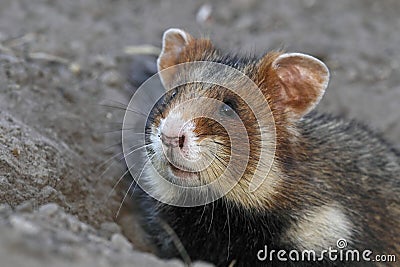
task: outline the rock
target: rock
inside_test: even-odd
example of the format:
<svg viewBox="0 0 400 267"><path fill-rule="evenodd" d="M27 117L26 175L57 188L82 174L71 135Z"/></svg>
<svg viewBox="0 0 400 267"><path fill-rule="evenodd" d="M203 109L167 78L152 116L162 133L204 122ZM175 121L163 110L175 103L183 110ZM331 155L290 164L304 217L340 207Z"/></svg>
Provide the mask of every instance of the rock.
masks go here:
<svg viewBox="0 0 400 267"><path fill-rule="evenodd" d="M32 212L34 209L36 205L33 201L29 200L27 201L26 201L22 203L16 207L16 210L22 212Z"/></svg>
<svg viewBox="0 0 400 267"><path fill-rule="evenodd" d="M9 220L11 225L12 225L16 230L26 234L34 235L39 233L39 228L31 222L20 216L16 215L12 215Z"/></svg>
<svg viewBox="0 0 400 267"><path fill-rule="evenodd" d="M38 211L39 213L45 216L50 217L56 213L59 209L60 207L55 203L48 203L46 204L41 206Z"/></svg>
<svg viewBox="0 0 400 267"><path fill-rule="evenodd" d="M109 238L114 234L119 234L121 233L121 229L119 225L113 222L104 222L106 223L102 223L100 226L101 233L105 236L103 237Z"/></svg>
<svg viewBox="0 0 400 267"><path fill-rule="evenodd" d="M132 249L132 245L131 244L125 237L118 233L117 234L113 234L111 238L111 241L115 246L116 247L121 250L128 250Z"/></svg>

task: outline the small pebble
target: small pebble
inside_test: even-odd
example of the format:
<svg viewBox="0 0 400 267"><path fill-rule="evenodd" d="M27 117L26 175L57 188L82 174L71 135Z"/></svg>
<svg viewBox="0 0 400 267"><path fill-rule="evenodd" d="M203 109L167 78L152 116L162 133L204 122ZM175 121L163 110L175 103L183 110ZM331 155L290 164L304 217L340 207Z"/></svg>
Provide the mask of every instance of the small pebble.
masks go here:
<svg viewBox="0 0 400 267"><path fill-rule="evenodd" d="M16 211L23 212L32 212L34 209L36 205L31 201L26 201L22 203L16 207Z"/></svg>
<svg viewBox="0 0 400 267"><path fill-rule="evenodd" d="M121 250L132 249L132 244L122 235L118 233L113 235L112 234L111 241L117 248Z"/></svg>
<svg viewBox="0 0 400 267"><path fill-rule="evenodd" d="M81 241L81 237L78 235L66 230L61 229L55 234L57 234L57 238L58 240L62 240L63 243L77 243Z"/></svg>
<svg viewBox="0 0 400 267"><path fill-rule="evenodd" d="M18 158L20 156L21 152L19 148L14 148L12 151L12 155L13 153L14 157Z"/></svg>
<svg viewBox="0 0 400 267"><path fill-rule="evenodd" d="M13 227L23 233L28 234L34 235L39 233L39 228L31 222L28 221L24 218L20 216L14 215L10 217L10 222Z"/></svg>
<svg viewBox="0 0 400 267"><path fill-rule="evenodd" d="M69 230L76 233L76 232L80 232L80 231L82 228L80 224L82 223L76 218L72 216L68 216L66 219L68 226Z"/></svg>
<svg viewBox="0 0 400 267"><path fill-rule="evenodd" d="M197 23L201 24L205 24L207 22L211 19L212 7L210 4L205 4L201 6L197 13L196 18Z"/></svg>
<svg viewBox="0 0 400 267"><path fill-rule="evenodd" d="M54 188L50 186L45 186L40 192L43 198L47 198L51 196L52 195L57 193L57 190Z"/></svg>
<svg viewBox="0 0 400 267"><path fill-rule="evenodd" d="M99 243L101 244L105 244L106 242L107 241L103 238L97 235L92 234L88 234L87 237L91 242Z"/></svg>
<svg viewBox="0 0 400 267"><path fill-rule="evenodd" d="M40 208L39 206L39 213L40 213L49 217L53 215L59 210L59 206L55 203L49 203L44 205L43 204Z"/></svg>
<svg viewBox="0 0 400 267"><path fill-rule="evenodd" d="M112 87L116 87L120 85L121 85L122 81L120 75L115 71L114 71L110 70L112 71L107 71L104 73L103 74L100 79L105 84Z"/></svg>
<svg viewBox="0 0 400 267"><path fill-rule="evenodd" d="M100 227L101 229L102 230L108 233L120 233L121 231L120 226L117 224L113 222L104 222L106 223L102 223Z"/></svg>
<svg viewBox="0 0 400 267"><path fill-rule="evenodd" d="M79 64L75 63L71 63L69 66L69 70L73 73L75 74L79 74L81 70L81 68Z"/></svg>
<svg viewBox="0 0 400 267"><path fill-rule="evenodd" d="M115 68L116 64L115 60L114 58L101 55L96 55L94 59L94 64L99 65L106 68Z"/></svg>

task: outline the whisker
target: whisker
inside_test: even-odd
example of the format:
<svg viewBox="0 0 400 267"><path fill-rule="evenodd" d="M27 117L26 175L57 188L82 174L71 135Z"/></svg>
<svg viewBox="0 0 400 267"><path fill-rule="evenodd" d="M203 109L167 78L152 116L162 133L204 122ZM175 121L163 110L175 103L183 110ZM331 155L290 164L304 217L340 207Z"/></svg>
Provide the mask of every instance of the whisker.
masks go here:
<svg viewBox="0 0 400 267"><path fill-rule="evenodd" d="M123 159L127 159L125 158L130 155L136 151L140 150L138 149L146 148L152 145L150 144L146 144L141 147L139 147L131 151L127 154L123 156ZM133 148L132 146L131 148Z"/></svg>
<svg viewBox="0 0 400 267"><path fill-rule="evenodd" d="M124 195L124 196L119 206L117 213L116 212L115 218L118 218L120 211L126 198L128 193L132 187L133 185L134 183L135 185L135 181L132 181L129 187ZM123 176L119 179L120 181Z"/></svg>
<svg viewBox="0 0 400 267"><path fill-rule="evenodd" d="M124 131L130 131L138 128L136 127L133 127L129 128L122 128L119 130ZM145 134L142 132L143 133L136 132L131 134Z"/></svg>
<svg viewBox="0 0 400 267"><path fill-rule="evenodd" d="M102 134L113 133L121 131L129 131L137 129L139 127L133 127L131 128L123 128L113 129L102 131L101 132ZM141 133L138 132L134 133L131 134L144 134L146 133Z"/></svg>
<svg viewBox="0 0 400 267"><path fill-rule="evenodd" d="M138 165L138 164L139 163L135 164L128 168L121 176L114 185L110 191L107 195L107 196L106 200L107 198L108 200L111 195L115 190L118 185L122 180L125 176L126 175L129 173L132 168ZM129 186L128 193L130 188ZM134 178L133 181L134 182L135 182Z"/></svg>
<svg viewBox="0 0 400 267"><path fill-rule="evenodd" d="M176 233L172 228L171 226L167 224L164 220L160 219L158 219L159 222L162 227L167 233L168 234L170 235L175 246L181 256L183 260L187 266L191 266L192 265L192 261L183 244Z"/></svg>
<svg viewBox="0 0 400 267"><path fill-rule="evenodd" d="M98 121L97 121L96 125L98 125L101 127L93 127L96 129L102 129L100 128L105 126L103 125L116 126L123 126L121 125L130 126L135 126L138 124L125 121L107 121L105 122L100 120Z"/></svg>
<svg viewBox="0 0 400 267"><path fill-rule="evenodd" d="M142 115L146 117L148 116L147 114L143 113L142 113L138 110L130 108L129 107L129 103L127 104L125 104L115 100L112 100L108 99L107 101L113 102L114 103L120 105L119 108L124 108L122 109L134 112L138 112ZM113 105L109 105L110 108L114 107ZM149 105L152 105L150 104L154 102L149 102ZM117 105L116 107L118 107Z"/></svg>
<svg viewBox="0 0 400 267"><path fill-rule="evenodd" d="M129 108L115 106L104 104L98 104L101 106L122 110L126 112L127 111L140 115L145 116L143 117L147 117L147 114L145 114L137 110L136 110Z"/></svg>
<svg viewBox="0 0 400 267"><path fill-rule="evenodd" d="M209 234L212 226L212 225L214 214L214 205L215 205L213 200L212 205L212 211L211 215L210 224L207 231Z"/></svg>
<svg viewBox="0 0 400 267"><path fill-rule="evenodd" d="M102 124L115 125L129 125L133 126L137 124L125 121L121 120L123 121L117 120L119 121L115 120L117 121L106 121L108 122L101 121L97 121Z"/></svg>
<svg viewBox="0 0 400 267"><path fill-rule="evenodd" d="M123 142L121 141L119 141L119 142L108 146L104 148L104 151L106 151L111 148L117 146L122 146ZM145 133L132 133L135 134L141 134L145 135ZM134 139L137 140L137 138Z"/></svg>
<svg viewBox="0 0 400 267"><path fill-rule="evenodd" d="M127 108L129 104L130 103L126 103L126 104L113 99L104 99L104 101L108 101L119 105L122 107Z"/></svg>
<svg viewBox="0 0 400 267"><path fill-rule="evenodd" d="M96 169L98 170L109 163L111 161L125 152L122 151L114 155L108 159L104 162L99 165ZM100 177L102 177L109 169L115 162L113 162L101 173ZM133 150L135 151L131 151L128 153L132 153L142 148L144 148L148 146L149 145L144 145L139 147L138 147ZM125 156L124 156L120 158L119 157L118 161L125 159ZM136 145L132 146L127 149L131 149L135 147Z"/></svg>
<svg viewBox="0 0 400 267"><path fill-rule="evenodd" d="M230 249L231 235L231 230L229 216L229 212L228 207L225 202L224 202L226 209L227 214L228 230L228 244L227 251L228 249L227 257L226 259L228 260L230 255L230 251L229 247Z"/></svg>
<svg viewBox="0 0 400 267"><path fill-rule="evenodd" d="M203 217L206 209L207 207L207 205L204 205L203 207L203 211L200 217L199 222L200 224L201 222ZM208 199L209 192L208 190L206 191L207 193L206 199Z"/></svg>
<svg viewBox="0 0 400 267"><path fill-rule="evenodd" d="M230 149L231 146L215 140L211 141L214 142L216 144L221 145L219 146L229 147Z"/></svg>
<svg viewBox="0 0 400 267"><path fill-rule="evenodd" d="M141 171L138 177L136 178L138 179L137 181L134 179L136 176L133 178L133 180L128 189L124 195L124 196L121 202L117 212L116 217L117 218L128 194L131 189L134 183L135 185L135 186L133 190L134 191L142 175L146 165L147 165L156 154L155 153L152 157L148 158L143 166ZM127 171L131 171L129 170L133 168L131 167L129 167ZM120 177L119 181L119 183L121 179ZM114 190L115 190L114 186L113 189ZM125 176L126 174L122 175Z"/></svg>

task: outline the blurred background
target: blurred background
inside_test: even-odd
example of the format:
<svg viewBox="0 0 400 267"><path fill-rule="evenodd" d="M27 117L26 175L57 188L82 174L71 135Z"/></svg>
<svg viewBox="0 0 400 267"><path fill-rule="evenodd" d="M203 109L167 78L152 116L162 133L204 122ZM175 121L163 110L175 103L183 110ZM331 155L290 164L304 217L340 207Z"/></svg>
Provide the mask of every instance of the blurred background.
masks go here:
<svg viewBox="0 0 400 267"><path fill-rule="evenodd" d="M115 219L124 191L112 189L125 170L117 155L123 110L136 86L155 70L155 60L160 48L163 30L173 27L182 28L197 37L209 36L220 49L245 54L261 54L272 49L280 49L311 54L323 60L331 70L331 81L326 94L318 107L321 111L359 120L380 132L396 147L400 149L400 1L394 0L347 0L327 1L305 0L296 1L282 0L181 1L176 0L83 0L72 1L50 0L0 0L0 266L24 266L29 262L31 266L66 266L72 262L77 266L97 265L108 266L115 264L122 266L180 266L179 261L165 262L135 250L150 250L139 237L133 214L126 205Z"/></svg>

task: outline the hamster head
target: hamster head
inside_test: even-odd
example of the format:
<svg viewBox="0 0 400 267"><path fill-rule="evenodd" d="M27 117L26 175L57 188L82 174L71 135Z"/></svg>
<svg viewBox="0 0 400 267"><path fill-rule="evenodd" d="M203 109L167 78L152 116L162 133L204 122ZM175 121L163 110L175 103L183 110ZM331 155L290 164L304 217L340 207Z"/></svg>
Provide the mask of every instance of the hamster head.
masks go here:
<svg viewBox="0 0 400 267"><path fill-rule="evenodd" d="M164 33L162 51L157 61L160 78L166 90L165 94L155 105L148 119L146 133L147 152L152 168L146 167L144 180L149 184L153 194L163 201L184 198L198 198L199 195L188 195L181 188L206 188L195 192L209 196L210 193L242 207L262 209L269 208L277 204L282 186L282 178L284 174L281 167L285 158L290 158L290 144L296 137L295 123L312 110L321 98L327 86L329 78L329 71L322 62L310 56L297 53L270 52L259 59L253 58L243 58L221 54L208 39L197 39L180 29L169 29ZM257 91L250 90L249 85L243 82L242 76L248 79ZM257 177L258 185L255 190L249 190L249 186ZM223 69L217 69L206 63L215 63ZM187 63L200 63L193 68L186 66ZM238 77L226 71L238 71ZM231 87L239 88L233 91Z"/></svg>

